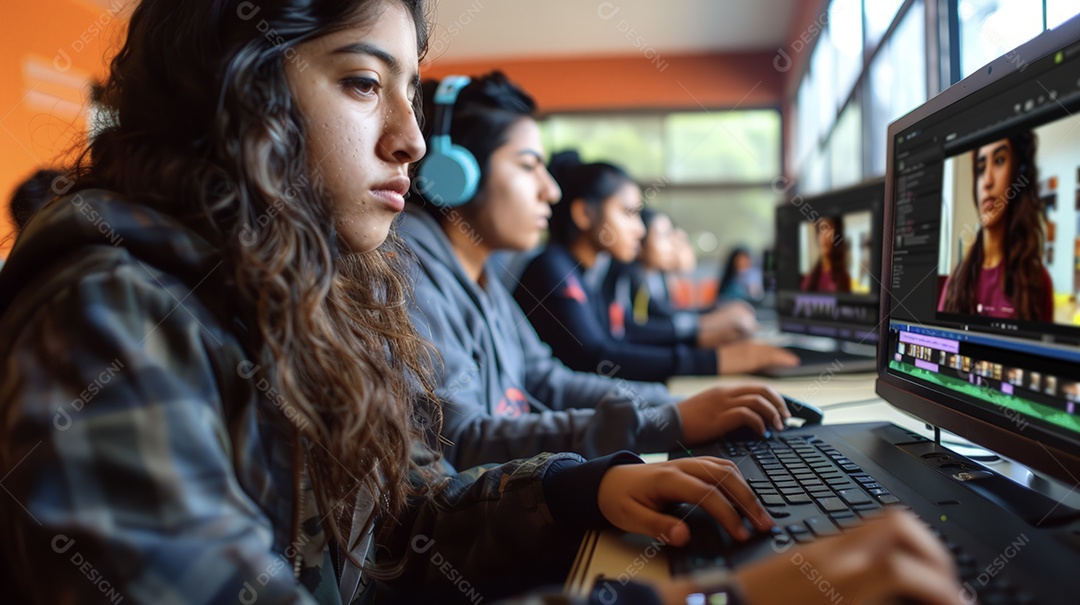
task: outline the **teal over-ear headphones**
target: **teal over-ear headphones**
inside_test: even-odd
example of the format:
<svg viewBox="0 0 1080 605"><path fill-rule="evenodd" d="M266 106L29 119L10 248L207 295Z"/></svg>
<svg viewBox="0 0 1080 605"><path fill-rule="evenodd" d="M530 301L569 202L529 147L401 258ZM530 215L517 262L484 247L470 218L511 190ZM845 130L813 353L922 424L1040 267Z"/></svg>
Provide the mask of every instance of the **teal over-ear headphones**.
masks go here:
<svg viewBox="0 0 1080 605"><path fill-rule="evenodd" d="M472 153L465 148L452 142L450 133L452 122L453 107L461 90L471 82L470 78L463 76L448 76L441 81L434 94L434 122L427 155L419 166L416 179L416 188L428 201L438 206L453 207L463 205L475 196L480 180L480 167Z"/></svg>

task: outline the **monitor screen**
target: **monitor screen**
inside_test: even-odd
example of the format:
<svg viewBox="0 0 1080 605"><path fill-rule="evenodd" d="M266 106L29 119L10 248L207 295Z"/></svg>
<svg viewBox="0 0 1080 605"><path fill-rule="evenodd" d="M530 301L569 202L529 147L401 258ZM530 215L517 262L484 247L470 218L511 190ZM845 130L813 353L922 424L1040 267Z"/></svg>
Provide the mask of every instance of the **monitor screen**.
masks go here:
<svg viewBox="0 0 1080 605"><path fill-rule="evenodd" d="M1006 55L890 126L886 221L891 246L886 246L883 338L879 350L880 375L893 402L934 416L949 429L1003 451L1024 442L1022 449L1055 451L1057 460L1080 453L1080 265L1080 26L1075 20ZM901 393L919 395L919 403Z"/></svg>
<svg viewBox="0 0 1080 605"><path fill-rule="evenodd" d="M884 181L880 179L807 199L797 195L777 210L777 246L776 257L777 289L777 311L780 328L786 332L823 336L861 343L876 343L878 336L880 281L881 237L884 194Z"/></svg>

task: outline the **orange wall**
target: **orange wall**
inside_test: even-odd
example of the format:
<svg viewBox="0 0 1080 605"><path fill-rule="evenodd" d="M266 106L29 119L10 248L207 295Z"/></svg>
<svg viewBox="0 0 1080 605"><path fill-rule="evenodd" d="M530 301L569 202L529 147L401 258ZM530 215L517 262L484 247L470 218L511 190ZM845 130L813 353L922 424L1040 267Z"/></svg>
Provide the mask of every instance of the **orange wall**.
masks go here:
<svg viewBox="0 0 1080 605"><path fill-rule="evenodd" d="M496 68L500 69L534 96L543 112L644 109L685 109L778 106L783 94L784 76L772 67L773 53L669 55L650 59L643 56L600 58L562 58L470 61L466 62L436 61L421 68L423 77L440 77L450 74L480 75Z"/></svg>
<svg viewBox="0 0 1080 605"><path fill-rule="evenodd" d="M106 70L105 55L117 50L124 24L131 11L130 0L36 0L6 3L4 14L3 34L0 38L0 255L6 255L12 240L8 204L12 193L19 183L40 167L52 165L84 132L84 110L91 80L103 80Z"/></svg>

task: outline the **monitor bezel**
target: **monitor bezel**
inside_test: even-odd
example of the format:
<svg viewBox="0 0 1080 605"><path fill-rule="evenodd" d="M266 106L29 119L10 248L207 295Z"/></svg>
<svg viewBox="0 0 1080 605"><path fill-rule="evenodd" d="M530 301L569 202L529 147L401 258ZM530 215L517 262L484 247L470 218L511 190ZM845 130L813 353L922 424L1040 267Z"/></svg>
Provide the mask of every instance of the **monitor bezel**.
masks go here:
<svg viewBox="0 0 1080 605"><path fill-rule="evenodd" d="M991 415L981 418L950 407L949 403L970 406L969 402L934 391L909 379L888 373L891 290L882 286L880 301L880 320L878 346L876 392L893 406L1038 471L1074 485L1080 484L1080 437L1074 442L1032 424L1027 426L1024 434L1005 428L1010 421ZM1022 70L1023 65L1041 60L1063 48L1080 41L1080 15L1052 30L1048 30L1027 43L999 57L976 72L889 125L887 141L884 217L884 234L894 234L895 200L894 156L896 139L901 132L993 84ZM883 237L881 274L883 284L892 284L892 265L894 237Z"/></svg>
<svg viewBox="0 0 1080 605"><path fill-rule="evenodd" d="M781 219L779 210L793 204L795 199L799 199L802 204L809 205L812 209L818 201L824 200L833 201L839 198L850 196L854 198L862 193L881 188L881 213L884 214L885 177L881 176L862 181L852 185L817 194L804 196L798 194L786 200L783 205L776 207L774 229L778 241L782 236L780 223ZM846 322L831 322L790 317L782 315L777 308L777 320L781 322L796 323L812 328L816 327L837 328L851 324ZM856 338L847 338L839 336L827 336L840 341L865 344L868 352L878 342L862 342ZM780 331L786 334L799 335L814 335L809 331L802 332L784 329L781 324ZM872 324L858 324L868 331L873 331L881 321L879 315L879 321ZM877 273L871 272L873 279L880 280L882 268L878 267ZM779 306L779 296L781 291L778 285L775 291ZM880 281L878 294L879 297L882 289L880 285L886 282ZM779 269L776 265L777 279L779 283ZM883 247L883 243L878 242L877 245Z"/></svg>

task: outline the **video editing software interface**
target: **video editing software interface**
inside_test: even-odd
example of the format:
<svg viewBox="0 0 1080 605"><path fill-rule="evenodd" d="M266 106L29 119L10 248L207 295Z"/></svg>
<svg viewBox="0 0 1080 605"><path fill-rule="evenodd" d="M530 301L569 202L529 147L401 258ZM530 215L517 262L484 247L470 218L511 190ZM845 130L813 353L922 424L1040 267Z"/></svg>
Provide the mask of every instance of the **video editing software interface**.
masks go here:
<svg viewBox="0 0 1080 605"><path fill-rule="evenodd" d="M796 197L777 209L777 245L776 250L777 290L777 310L781 331L829 337L866 344L876 343L878 339L882 216L884 201L884 181L873 182L811 198Z"/></svg>
<svg viewBox="0 0 1080 605"><path fill-rule="evenodd" d="M894 244L891 273L886 371L966 402L1020 430L1030 423L1074 442L1080 437L1080 259L1080 42L1039 60L1019 65L1012 73L898 133L893 139Z"/></svg>

